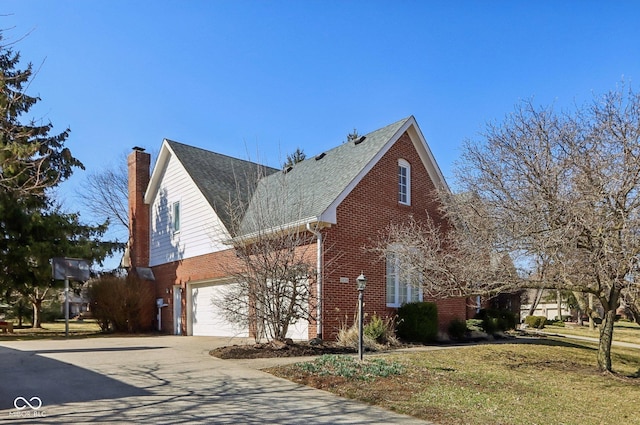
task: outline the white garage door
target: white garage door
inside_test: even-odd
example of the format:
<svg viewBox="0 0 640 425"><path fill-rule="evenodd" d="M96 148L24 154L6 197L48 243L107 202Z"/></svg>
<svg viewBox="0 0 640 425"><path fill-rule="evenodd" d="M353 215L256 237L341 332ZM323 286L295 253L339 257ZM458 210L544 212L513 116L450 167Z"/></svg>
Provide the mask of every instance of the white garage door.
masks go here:
<svg viewBox="0 0 640 425"><path fill-rule="evenodd" d="M197 336L218 336L241 337L248 337L248 325L244 329L240 329L225 320L223 315L219 308L211 300L218 299L224 289L225 285L210 285L208 286L195 286L191 288L191 300L190 304L191 312L190 316L192 335Z"/></svg>

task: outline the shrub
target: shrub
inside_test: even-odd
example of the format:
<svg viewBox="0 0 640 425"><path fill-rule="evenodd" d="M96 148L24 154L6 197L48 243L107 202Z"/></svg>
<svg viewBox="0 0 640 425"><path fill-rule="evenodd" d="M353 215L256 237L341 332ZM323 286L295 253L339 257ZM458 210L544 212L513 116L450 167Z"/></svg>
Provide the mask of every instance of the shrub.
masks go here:
<svg viewBox="0 0 640 425"><path fill-rule="evenodd" d="M89 288L89 296L91 304L91 310L102 331L131 332L129 333L147 331L152 328L155 305L155 297L151 287L148 283L132 276L125 278L110 276L104 276L92 282Z"/></svg>
<svg viewBox="0 0 640 425"><path fill-rule="evenodd" d="M528 316L526 317L525 318L525 324L530 327L533 328L540 329L544 328L544 327L546 323L546 317L544 316Z"/></svg>
<svg viewBox="0 0 640 425"><path fill-rule="evenodd" d="M298 366L301 370L307 373L323 376L331 375L334 376L340 376L349 379L355 379L367 381L372 381L377 377L386 377L392 375L398 375L404 372L404 367L399 363L395 361L388 361L384 359L369 359L361 362L349 356L339 355L324 355L311 362L300 363Z"/></svg>
<svg viewBox="0 0 640 425"><path fill-rule="evenodd" d="M395 334L395 317L390 317L382 318L374 313L369 322L364 327L364 335L374 340L380 344L389 344L393 345L397 343L397 340Z"/></svg>
<svg viewBox="0 0 640 425"><path fill-rule="evenodd" d="M466 324L467 329L472 332L474 331L481 332L483 331L482 324L482 320L478 319L467 319Z"/></svg>
<svg viewBox="0 0 640 425"><path fill-rule="evenodd" d="M406 341L423 343L435 341L438 333L438 328L437 307L435 303L426 302L406 303L398 309L397 314L398 320L397 331L397 335Z"/></svg>
<svg viewBox="0 0 640 425"><path fill-rule="evenodd" d="M336 339L339 346L348 347L358 349L359 342L358 327L358 323L354 320L353 324L348 325L346 319L341 325ZM376 351L382 349L381 345L377 343L375 339L368 335L365 328L363 339L364 350Z"/></svg>
<svg viewBox="0 0 640 425"><path fill-rule="evenodd" d="M457 340L464 338L468 331L466 322L459 319L455 319L450 322L448 329L448 334L452 339Z"/></svg>
<svg viewBox="0 0 640 425"><path fill-rule="evenodd" d="M498 309L481 309L478 313L475 318L482 320L482 328L486 333L491 334L508 330L515 329L517 321L514 313L510 310Z"/></svg>

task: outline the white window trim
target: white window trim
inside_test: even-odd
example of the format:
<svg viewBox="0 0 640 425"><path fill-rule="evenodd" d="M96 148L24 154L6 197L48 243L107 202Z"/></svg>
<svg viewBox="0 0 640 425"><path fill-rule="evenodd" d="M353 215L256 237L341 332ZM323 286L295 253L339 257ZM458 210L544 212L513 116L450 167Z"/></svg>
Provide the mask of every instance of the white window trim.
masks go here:
<svg viewBox="0 0 640 425"><path fill-rule="evenodd" d="M398 202L403 205L411 205L411 166L407 161L403 159L398 159ZM405 191L404 196L405 194L406 200L405 201L401 200L401 195L402 193L400 189L400 168L404 168L406 171L406 180Z"/></svg>
<svg viewBox="0 0 640 425"><path fill-rule="evenodd" d="M181 229L182 225L182 218L180 201L176 201L172 203L171 214L171 224L173 233L179 233ZM177 218L176 216L176 206L178 211ZM176 220L177 222L177 227L176 224Z"/></svg>

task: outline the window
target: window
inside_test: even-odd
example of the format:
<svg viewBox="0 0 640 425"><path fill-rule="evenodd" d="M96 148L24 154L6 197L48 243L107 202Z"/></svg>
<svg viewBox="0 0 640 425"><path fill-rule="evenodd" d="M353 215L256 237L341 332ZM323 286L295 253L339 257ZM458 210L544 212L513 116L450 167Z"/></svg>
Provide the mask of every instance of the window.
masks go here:
<svg viewBox="0 0 640 425"><path fill-rule="evenodd" d="M173 203L172 216L172 225L174 233L180 231L180 202L175 202Z"/></svg>
<svg viewBox="0 0 640 425"><path fill-rule="evenodd" d="M411 190L410 185L411 181L410 170L410 166L408 162L402 159L398 160L398 199L399 203L406 205L411 205Z"/></svg>
<svg viewBox="0 0 640 425"><path fill-rule="evenodd" d="M423 297L421 285L416 284L420 278L411 279L411 274L403 269L400 258L396 253L391 252L387 254L386 265L386 287L387 291L386 298L387 307L399 307L406 303L422 301Z"/></svg>

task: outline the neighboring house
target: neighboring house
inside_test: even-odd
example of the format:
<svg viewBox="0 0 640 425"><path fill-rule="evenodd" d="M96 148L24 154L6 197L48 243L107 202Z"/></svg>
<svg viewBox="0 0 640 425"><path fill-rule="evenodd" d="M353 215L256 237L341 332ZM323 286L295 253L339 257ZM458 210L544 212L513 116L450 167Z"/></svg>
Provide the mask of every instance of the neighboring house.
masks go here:
<svg viewBox="0 0 640 425"><path fill-rule="evenodd" d="M528 314L534 302L535 306L532 316L543 316L551 321L556 320L560 317L574 316L575 314L570 309L565 299L563 299L561 303L561 315L558 314L558 307L555 290L543 290L540 292L535 289L528 289L526 295L527 303L521 305L520 319L522 323ZM535 303L536 297L539 297L539 301Z"/></svg>
<svg viewBox="0 0 640 425"><path fill-rule="evenodd" d="M137 147L129 156L130 237L128 257L133 268L150 267L155 277L156 295L166 307L160 307L162 330L170 333L192 335L248 336L249 329L237 329L227 322L211 301L230 282L225 266L235 255L224 242L237 235L227 204L238 195L240 203L248 207L238 231L243 234L255 231L251 220L258 212L255 206L265 199L282 209L285 222L305 229L314 235L313 262L317 264L318 275L312 283L314 291L319 291L321 309L313 311L314 321L296 324L288 335L295 339L334 338L343 322L352 323L357 303L356 277L363 271L368 280L365 296L365 310L367 314L389 315L405 302L422 300L422 292L400 282L394 267L363 248L371 245L389 223L406 221L410 217L431 217L442 221L433 189L447 185L414 117L409 117L298 163L285 170L278 170L165 139L153 170L149 176L150 156ZM445 331L451 319L466 319L466 300L461 298L437 300L440 329Z"/></svg>

